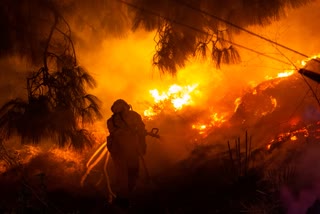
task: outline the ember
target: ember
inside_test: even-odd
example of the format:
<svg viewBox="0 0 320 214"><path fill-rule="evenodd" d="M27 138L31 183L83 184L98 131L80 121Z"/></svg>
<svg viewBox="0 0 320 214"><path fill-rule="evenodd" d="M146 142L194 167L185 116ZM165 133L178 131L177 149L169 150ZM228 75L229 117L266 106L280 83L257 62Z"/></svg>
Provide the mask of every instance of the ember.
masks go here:
<svg viewBox="0 0 320 214"><path fill-rule="evenodd" d="M280 134L269 143L267 145L267 150L273 151L272 150L276 148L277 148L287 141L296 141L304 139L304 141L309 137L309 133L310 131L306 128L302 128L300 129Z"/></svg>

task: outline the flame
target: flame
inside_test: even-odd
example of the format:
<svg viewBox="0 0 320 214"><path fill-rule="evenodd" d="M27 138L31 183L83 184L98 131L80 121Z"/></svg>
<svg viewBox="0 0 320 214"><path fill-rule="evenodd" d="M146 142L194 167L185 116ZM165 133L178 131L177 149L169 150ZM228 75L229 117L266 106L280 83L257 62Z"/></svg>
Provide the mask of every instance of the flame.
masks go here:
<svg viewBox="0 0 320 214"><path fill-rule="evenodd" d="M198 84L189 85L185 86L181 86L176 84L173 84L173 85L169 87L168 92L162 92L161 95L159 93L157 89L151 90L150 92L153 97L155 102L158 103L162 101L170 99L175 109L180 109L185 105L191 104L192 102L191 96L190 93L194 91L195 88L197 88Z"/></svg>
<svg viewBox="0 0 320 214"><path fill-rule="evenodd" d="M236 112L238 108L241 103L242 102L241 97L240 97L236 98L236 100L234 101L235 107L234 112Z"/></svg>
<svg viewBox="0 0 320 214"><path fill-rule="evenodd" d="M267 147L267 150L272 150L270 149L274 147L272 146L276 146L288 141L298 141L298 135L302 136L305 138L307 138L309 135L309 130L305 127L292 131L279 134L277 137L269 142L266 147Z"/></svg>
<svg viewBox="0 0 320 214"><path fill-rule="evenodd" d="M156 115L157 115L157 114L152 107L147 108L149 109L144 110L144 111L143 115L147 118L151 118Z"/></svg>
<svg viewBox="0 0 320 214"><path fill-rule="evenodd" d="M159 109L164 108L158 105L166 101L169 101L172 105L175 111L180 110L181 110L183 106L191 105L193 102L192 98L192 94L198 86L198 84L194 84L185 86L181 86L177 84L173 84L168 88L167 92L163 91L160 93L158 89L153 89L149 91L154 100L154 101L157 107L157 104ZM158 109L153 107L149 107L148 109L144 111L144 116L149 117L155 116L158 112L157 111Z"/></svg>
<svg viewBox="0 0 320 214"><path fill-rule="evenodd" d="M276 78L283 78L288 77L294 74L295 70L293 67L292 69L283 71L278 73ZM300 64L301 67L303 67L307 65L307 61L308 62L313 59L319 58L320 56L320 54L316 54L318 55L315 55L303 60L300 60L302 61L297 63ZM267 76L266 75L266 79L274 79L274 78Z"/></svg>
<svg viewBox="0 0 320 214"><path fill-rule="evenodd" d="M220 114L216 112L210 115L210 120L206 123L200 123L200 122L192 124L192 129L197 130L199 135L202 135L202 137L206 137L211 129L215 127L221 127L223 123L228 119L226 119L228 115L229 114Z"/></svg>
<svg viewBox="0 0 320 214"><path fill-rule="evenodd" d="M219 127L226 121L226 116L228 115L220 115L220 117L218 113L213 113L211 116L211 122L214 126Z"/></svg>
<svg viewBox="0 0 320 214"><path fill-rule="evenodd" d="M318 55L314 55L304 60L303 60L300 62L301 66L305 66L308 64L306 63L313 59L320 58L320 54L316 54Z"/></svg>
<svg viewBox="0 0 320 214"><path fill-rule="evenodd" d="M255 88L252 93L254 95L258 94L257 93L257 90Z"/></svg>
<svg viewBox="0 0 320 214"><path fill-rule="evenodd" d="M270 95L270 99L273 106L275 109L277 106L277 102L276 98L275 98L271 96Z"/></svg>
<svg viewBox="0 0 320 214"><path fill-rule="evenodd" d="M181 110L186 106L193 106L198 104L198 99L194 99L199 89L198 90L199 82L204 88L203 80L207 78L193 78L190 85L183 85L175 84L171 85L164 91L155 88L149 91L153 99L153 105L144 111L144 115L147 119L151 119L155 116L160 114L164 109L169 108L170 110L177 111ZM234 100L234 109L229 109L227 114L216 109L213 110L209 108L205 113L207 115L190 122L189 127L193 130L197 132L199 139L207 136L210 131L214 128L222 126L233 112L232 111L236 112L242 102L242 96L240 92L240 96ZM296 66L282 71L266 77L268 80L273 79L273 81L267 81L262 84L257 84L254 81L248 82L249 88L252 89L252 95L257 95L268 88L273 87L283 80L280 79L292 76L296 71ZM269 114L275 110L278 106L278 100L274 96L270 96L263 102L267 102L265 108L253 113L262 116ZM287 140L296 141L299 137L294 134L298 133L288 132L290 133L283 133L283 135L279 135L275 142ZM319 57L317 55L301 61L299 66L304 65L310 60ZM272 148L272 142L267 147L268 149ZM263 99L265 95L262 93ZM246 94L249 91L245 91Z"/></svg>
<svg viewBox="0 0 320 214"><path fill-rule="evenodd" d="M277 74L277 77L280 78L286 77L290 76L294 74L294 70L286 70L288 71L281 72Z"/></svg>
<svg viewBox="0 0 320 214"><path fill-rule="evenodd" d="M210 126L203 124L193 124L192 127L192 129L195 129L199 131L197 132L201 135L204 135L202 134L206 133L206 131L209 127L210 129Z"/></svg>
<svg viewBox="0 0 320 214"><path fill-rule="evenodd" d="M285 70L282 72L277 73L277 75L275 76L267 76L269 75L265 76L266 81L267 80L270 80L278 78L283 78L288 77L294 74L295 70L293 67L292 69L286 70Z"/></svg>
<svg viewBox="0 0 320 214"><path fill-rule="evenodd" d="M292 141L296 141L298 139L297 136L294 135L290 137L291 142Z"/></svg>

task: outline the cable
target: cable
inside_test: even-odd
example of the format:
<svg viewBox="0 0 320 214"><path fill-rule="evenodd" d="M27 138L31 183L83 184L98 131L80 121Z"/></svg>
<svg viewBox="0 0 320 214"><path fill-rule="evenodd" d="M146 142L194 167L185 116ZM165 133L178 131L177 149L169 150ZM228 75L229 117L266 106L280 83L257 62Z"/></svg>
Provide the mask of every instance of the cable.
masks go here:
<svg viewBox="0 0 320 214"><path fill-rule="evenodd" d="M121 0L116 0L118 1L129 6L139 10L142 10L149 13L150 14L164 19L168 20L173 23L180 25L193 30L207 35L207 32L198 28L185 24L161 15L158 13L148 10L145 9L134 4ZM239 47L244 49L255 53L271 59L285 64L288 65L292 65L289 63L284 61L268 55L264 53L260 52L244 46L233 42L229 40L223 39L222 40L227 42L231 44Z"/></svg>
<svg viewBox="0 0 320 214"><path fill-rule="evenodd" d="M286 46L278 43L272 40L255 33L237 25L221 18L211 14L198 8L196 8L180 0L174 0L179 3L179 2L185 6L218 20L238 29L243 31L249 34L264 40L275 45L283 48L306 58L309 58L309 56ZM207 32L198 28L189 25L184 23L179 22L170 18L163 16L156 12L149 10L144 9L144 8L131 3L127 2L123 0L117 0L120 2L136 9L141 10L147 12L152 15L168 20L171 22L179 25L207 35ZM283 63L287 65L292 65L292 63L286 62L282 60L276 58L250 48L244 46L225 39L222 39L225 41L230 43L231 44L247 50L258 54L276 61ZM305 98L306 94L302 99L300 103L299 105L298 103L297 110ZM282 123L286 123L289 121L284 121L286 122L280 122L279 125ZM291 119L292 115L297 111L295 110L290 117ZM320 62L319 60L315 59L314 58L315 61ZM306 95L309 92L307 91Z"/></svg>
<svg viewBox="0 0 320 214"><path fill-rule="evenodd" d="M271 43L283 48L290 51L305 57L308 58L309 58L307 55L295 50L284 45L278 43L272 40L255 33L237 25L226 20L211 14L210 13L195 7L180 0L174 0L177 2L189 8L202 13L215 19L225 23L233 27L245 32L249 34L257 37Z"/></svg>
<svg viewBox="0 0 320 214"><path fill-rule="evenodd" d="M285 64L287 65L291 65L292 64L285 61L278 59L274 57L270 56L266 54L252 49L241 45L233 42L232 41L224 40L226 41L233 45L234 45L247 50L258 54L271 59Z"/></svg>

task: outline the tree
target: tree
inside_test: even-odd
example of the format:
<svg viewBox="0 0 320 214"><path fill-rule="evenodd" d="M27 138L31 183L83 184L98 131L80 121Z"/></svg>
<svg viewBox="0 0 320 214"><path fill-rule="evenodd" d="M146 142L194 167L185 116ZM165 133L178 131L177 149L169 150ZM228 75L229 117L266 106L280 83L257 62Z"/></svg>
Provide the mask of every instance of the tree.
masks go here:
<svg viewBox="0 0 320 214"><path fill-rule="evenodd" d="M86 92L86 87L95 87L95 81L91 75L83 68L78 66L75 53L73 42L71 38L71 31L70 27L58 10L54 5L47 5L47 12L51 14L45 18L49 18L43 29L48 29L48 33L38 48L31 47L27 56L31 56L32 61L36 64L40 62L39 57L32 58L39 55L35 53L43 48L42 61L42 67L37 71L32 73L27 79L27 90L28 96L27 101L19 98L10 101L3 105L0 111L0 134L1 139L6 139L10 137L14 134L20 135L23 143L39 143L42 139L55 138L60 146L64 146L69 143L75 148L80 149L91 143L90 134L85 128L85 124L90 123L97 119L101 118L98 98ZM25 52L17 52L24 56ZM22 48L27 44L21 43Z"/></svg>
<svg viewBox="0 0 320 214"><path fill-rule="evenodd" d="M222 1L218 0L179 0L161 1L139 0L133 0L129 1L121 1L133 9L133 29L143 28L150 31L157 31L156 44L156 52L153 58L153 64L157 66L161 71L168 72L172 74L176 74L178 68L183 67L188 60L197 55L211 58L215 63L218 69L222 63L230 64L240 62L240 56L236 48L233 44L232 34L239 32L246 27L250 25L265 25L283 16L286 8L291 7L298 7L309 2L308 0L262 0L258 1L254 0L247 0L243 1L235 0Z"/></svg>
<svg viewBox="0 0 320 214"><path fill-rule="evenodd" d="M9 101L0 110L0 133L2 138L9 138L12 133L16 133L22 137L23 142L39 142L42 138L55 137L59 139L59 144L64 145L69 142L75 147L82 148L88 140L88 132L84 129L84 124L100 117L98 99L94 96L86 93L86 87L94 87L95 83L91 75L78 65L73 44L77 41L76 36L71 36L71 28L64 17L69 18L74 26L89 26L96 41L108 35L123 35L128 30L144 29L148 31L155 31L156 51L153 58L153 64L163 72L174 74L191 58L199 54L204 57L210 57L218 67L223 63L237 63L241 58L232 43L232 35L245 27L252 25L265 25L278 18L282 15L287 7L298 7L313 0L230 0L226 1L216 0L165 0L161 1L147 0L105 0L83 1L68 0L64 1L52 0L2 0L0 4L0 27L2 31L0 42L0 57L17 55L27 59L32 65L40 66L39 70L31 74L27 79L27 87L28 97L26 101L20 98Z"/></svg>
<svg viewBox="0 0 320 214"><path fill-rule="evenodd" d="M184 66L189 59L195 56L209 57L215 62L217 67L224 63L235 63L239 61L240 57L233 43L233 34L250 25L265 25L284 16L286 8L297 8L314 0L229 0L225 1L217 0L164 0L160 1L146 0L105 0L81 1L69 0L65 1L51 0L3 0L0 4L0 24L3 38L0 42L0 55L11 53L29 57L36 61L42 53L45 44L43 32L47 32L47 21L52 19L52 7L79 28L86 26L89 30L86 35L92 34L90 39L101 40L108 36L114 36L125 35L128 30L144 29L148 31L155 31L156 51L153 58L153 64L163 72L175 74L179 68Z"/></svg>

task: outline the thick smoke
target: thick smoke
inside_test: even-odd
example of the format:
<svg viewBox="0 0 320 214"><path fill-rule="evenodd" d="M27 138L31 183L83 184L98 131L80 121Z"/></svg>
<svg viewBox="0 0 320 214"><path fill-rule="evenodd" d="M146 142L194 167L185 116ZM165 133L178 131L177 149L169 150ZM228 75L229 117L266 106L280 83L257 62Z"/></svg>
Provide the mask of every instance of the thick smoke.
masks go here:
<svg viewBox="0 0 320 214"><path fill-rule="evenodd" d="M113 101L119 98L127 100L140 114L154 103L148 91L155 88L165 92L172 83L184 85L198 83L202 94L195 98L195 108L200 111L207 108L226 109L233 114L234 100L268 77L275 77L278 72L291 68L290 63L306 58L240 31L232 37L233 41L246 47L282 60L288 64L271 59L246 49L238 48L242 60L238 65L222 65L220 70L216 69L215 63L209 60L198 60L192 57L195 43L206 38L205 34L166 20L177 31L187 36L187 40L177 40L177 48L185 47L174 58L180 67L174 77L159 72L152 66L155 47L158 42L156 34L160 21L165 22L147 11L151 11L205 31L215 31L218 24L220 28L226 27L212 18L204 22L208 17L183 5L178 1L130 0L130 4L146 9L144 13L137 9L115 0L77 1L48 1L52 3L46 6L42 0L24 1L17 7L17 1L6 1L0 2L2 11L1 28L4 29L0 45L1 56L3 56L1 85L3 93L1 103L17 96L24 96L25 82L24 78L27 72L42 62L43 47L53 21L53 14L57 11L63 15L71 28L79 64L87 68L99 84L93 91L103 102L102 110L104 119L107 119L111 114L110 107ZM193 6L204 8L211 13L258 33L272 40L308 55L319 54L319 44L316 20L319 20L319 0L290 11L286 6L300 6L308 1L212 1L187 1ZM188 143L184 122L190 119L190 112L186 111L160 119L152 124L147 123L147 129L160 125L160 132L163 136L161 141L148 138L148 153L146 159L151 173L159 172L163 168L187 157L192 148ZM31 66L20 70L13 61L7 61L5 57L22 56ZM215 141L225 143L231 133L227 132L214 137ZM293 206L289 198L285 198L289 208ZM98 125L105 128L105 120L103 120ZM132 32L132 26L140 26ZM291 106L292 113L297 106ZM244 134L241 130L235 134ZM264 27L255 26L263 23ZM308 165L311 160L304 160ZM213 26L210 30L209 25Z"/></svg>
<svg viewBox="0 0 320 214"><path fill-rule="evenodd" d="M141 115L153 102L148 91L154 88L166 91L169 85L176 83L184 85L198 83L202 96L197 98L196 103L199 109L208 107L221 108L220 100L225 100L223 104L234 110L233 100L242 95L246 90L264 80L267 75L271 77L291 66L264 57L258 54L238 47L242 60L240 64L232 66L222 66L220 70L215 69L215 63L206 60L201 61L188 57L187 61L183 63L186 67L180 69L175 77L160 74L152 65L152 60L156 51L155 46L158 42L156 34L159 24L157 16L152 15L149 11L155 11L161 15L203 30L212 24L212 30L218 24L217 20L209 17L208 21L204 22L208 17L198 11L194 10L178 1L161 2L149 1L128 1L131 6L119 1L96 1L92 2L58 1L51 1L49 5L40 0L26 1L17 6L15 1L2 1L2 9L8 16L2 22L4 31L2 43L3 55L17 55L26 57L28 62L41 63L44 44L53 21L54 13L62 14L70 25L76 48L77 58L80 64L86 67L98 82L98 88L92 92L103 101L103 110L104 118L108 117L111 113L109 109L114 100L121 97L127 100ZM284 19L287 6L300 6L307 1L251 1L241 4L237 1L228 1L223 3L215 1L192 1L190 6L197 6L209 12L243 27L259 24L266 24L264 28L251 26L250 30L258 32L267 37L294 49L300 50L308 54L317 54L316 45L305 42L314 40L314 24L313 20L317 20L317 13L310 13L310 9L316 9L319 4L313 3L294 10L288 10L288 18ZM233 38L235 42L260 52L270 54L275 57L287 61L273 45L245 33L241 33ZM204 34L175 23L175 29L187 35L204 37ZM289 52L283 54L294 62L303 58ZM21 92L24 87L23 83L18 83L15 88ZM131 5L146 9L144 13ZM140 27L133 32L131 31L132 25ZM279 22L272 22L280 17L284 17ZM186 45L177 43L178 48ZM191 52L187 48L185 56ZM254 15L251 11L257 11ZM103 120L100 126L104 126ZM220 27L225 24L219 23Z"/></svg>

